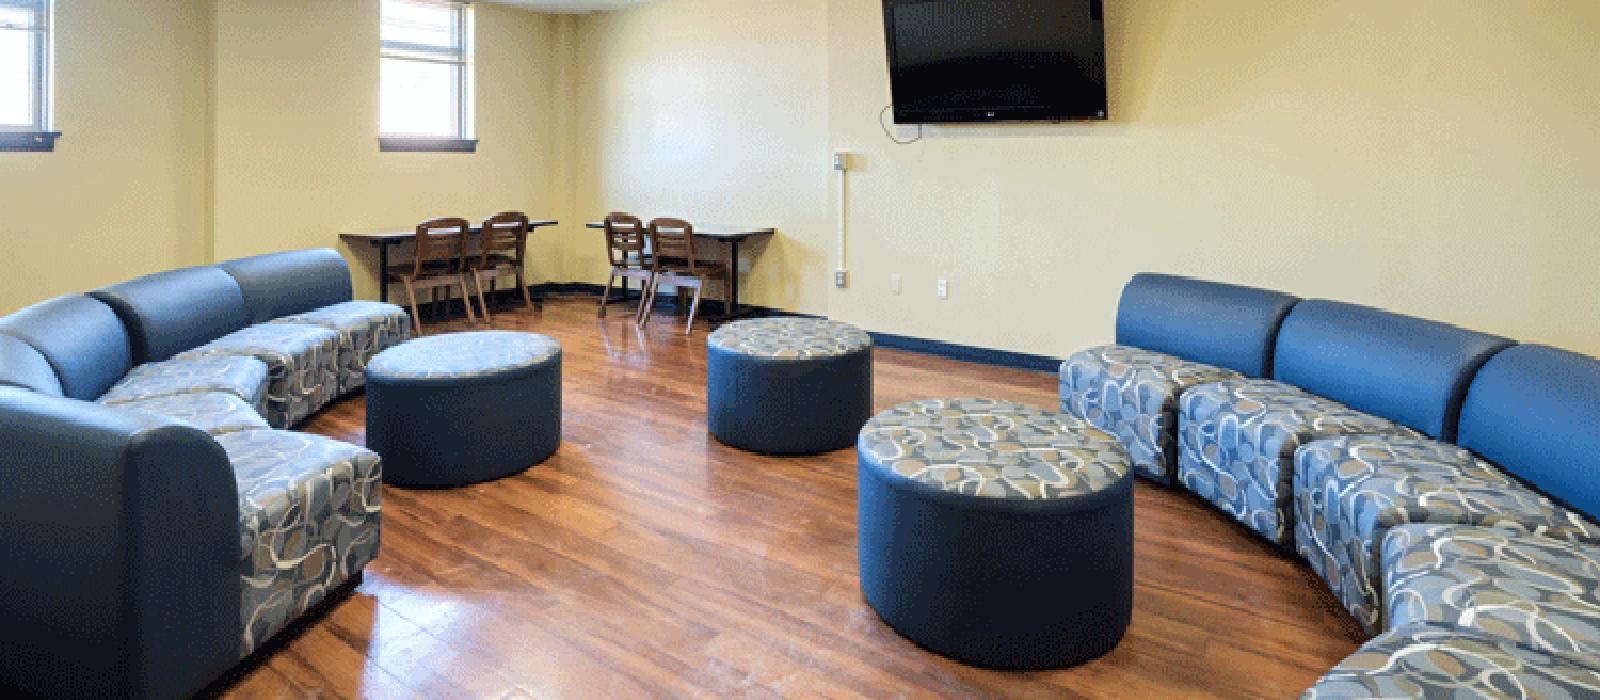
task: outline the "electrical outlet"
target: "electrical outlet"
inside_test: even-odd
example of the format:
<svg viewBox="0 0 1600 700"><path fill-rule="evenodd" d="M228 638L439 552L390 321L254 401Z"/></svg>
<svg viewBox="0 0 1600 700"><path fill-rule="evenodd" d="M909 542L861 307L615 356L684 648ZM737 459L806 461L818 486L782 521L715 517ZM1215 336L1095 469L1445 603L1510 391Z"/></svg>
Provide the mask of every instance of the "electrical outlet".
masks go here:
<svg viewBox="0 0 1600 700"><path fill-rule="evenodd" d="M937 294L939 299L944 300L949 299L949 294L948 281L944 279L939 279L937 283Z"/></svg>
<svg viewBox="0 0 1600 700"><path fill-rule="evenodd" d="M837 288L847 288L848 284L848 272L843 270L839 270L834 273L834 283Z"/></svg>
<svg viewBox="0 0 1600 700"><path fill-rule="evenodd" d="M898 296L902 294L902 274L896 273L891 276L891 283L890 290L893 295Z"/></svg>

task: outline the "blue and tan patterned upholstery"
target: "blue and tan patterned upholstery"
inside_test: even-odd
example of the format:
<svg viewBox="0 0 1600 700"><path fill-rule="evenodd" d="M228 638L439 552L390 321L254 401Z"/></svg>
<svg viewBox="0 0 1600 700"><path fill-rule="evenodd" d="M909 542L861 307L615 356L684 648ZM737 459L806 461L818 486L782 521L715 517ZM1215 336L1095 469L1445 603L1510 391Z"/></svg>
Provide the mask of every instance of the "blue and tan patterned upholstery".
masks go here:
<svg viewBox="0 0 1600 700"><path fill-rule="evenodd" d="M272 427L285 428L298 423L337 397L339 392L339 374L338 363L339 335L332 331L307 325L263 323L229 334L196 349L179 354L174 359L185 360L221 356L252 356L266 363L269 373L265 415Z"/></svg>
<svg viewBox="0 0 1600 700"><path fill-rule="evenodd" d="M1075 417L1009 401L965 398L927 400L901 404L872 418L861 431L859 449L862 459L904 478L938 489L977 497L1007 499L1045 499L1068 498L1099 492L1123 480L1130 470L1129 460L1114 438Z"/></svg>
<svg viewBox="0 0 1600 700"><path fill-rule="evenodd" d="M264 413L268 382L268 369L265 363L251 356L220 355L181 360L171 360L141 365L132 369L126 376L98 399L99 403L113 405L131 401L192 393L231 393Z"/></svg>
<svg viewBox="0 0 1600 700"><path fill-rule="evenodd" d="M1188 361L1176 356L1127 346L1111 345L1093 348L1075 353L1064 362L1060 370L1061 410L1088 421L1092 426L1116 436L1126 451L1138 475L1171 485L1177 472L1177 420L1178 401L1183 391L1193 386L1245 377L1234 370Z"/></svg>
<svg viewBox="0 0 1600 700"><path fill-rule="evenodd" d="M1072 416L1003 400L960 398L903 403L870 419L859 435L857 476L859 581L867 603L897 632L925 648L969 664L1005 669L1043 669L1070 666L1108 652L1121 640L1132 612L1133 534L1133 469L1115 438Z"/></svg>
<svg viewBox="0 0 1600 700"><path fill-rule="evenodd" d="M266 429L270 427L265 419L255 408L232 393L187 393L126 401L115 404L119 408L172 419L213 435L250 430Z"/></svg>
<svg viewBox="0 0 1600 700"><path fill-rule="evenodd" d="M240 657L248 654L264 641L322 600L327 594L361 570L378 553L382 467L377 453L316 435L272 430L256 430L226 434L217 438L232 465L238 485L240 522L240 580L242 588Z"/></svg>
<svg viewBox="0 0 1600 700"><path fill-rule="evenodd" d="M453 487L507 477L542 463L559 448L562 439L561 348L559 342L549 336L499 331L445 334L419 338L382 352L369 363L366 396L366 444L384 457L387 482L398 486L422 488Z"/></svg>
<svg viewBox="0 0 1600 700"><path fill-rule="evenodd" d="M787 317L740 321L726 324L708 336L706 354L707 429L718 441L729 446L765 454L812 454L848 448L855 443L862 426L873 413L873 341L869 334L854 325L826 319Z"/></svg>
<svg viewBox="0 0 1600 700"><path fill-rule="evenodd" d="M348 301L324 307L316 310L275 319L273 323L293 323L315 326L334 331L339 335L339 393L347 393L364 386L366 364L380 352L408 340L412 333L410 315L401 307L385 303L366 301Z"/></svg>
<svg viewBox="0 0 1600 700"><path fill-rule="evenodd" d="M1382 556L1388 625L1432 624L1480 633L1571 660L1600 665L1600 544L1581 544L1502 529L1452 525L1407 525L1394 528L1383 542Z"/></svg>
<svg viewBox="0 0 1600 700"><path fill-rule="evenodd" d="M1575 540L1600 538L1600 528L1524 486L1462 448L1425 439L1362 436L1310 442L1295 455L1294 468L1297 549L1370 633L1382 629L1381 587L1378 553L1390 528L1412 523L1479 525Z"/></svg>
<svg viewBox="0 0 1600 700"><path fill-rule="evenodd" d="M1492 700L1590 700L1600 696L1600 665L1571 663L1553 655L1492 637L1454 629L1429 626L1407 626L1377 637L1337 665L1301 696L1301 700L1371 700L1379 698L1475 699Z"/></svg>
<svg viewBox="0 0 1600 700"><path fill-rule="evenodd" d="M561 345L551 337L536 334L502 331L481 331L432 336L414 340L385 351L368 363L368 370L373 377L388 380L467 380L495 377L560 362Z"/></svg>
<svg viewBox="0 0 1600 700"><path fill-rule="evenodd" d="M825 319L800 317L779 317L745 320L725 324L709 335L707 342L709 347L740 354L772 359L788 359L801 360L811 358L841 356L872 348L872 338L858 327L847 323Z"/></svg>
<svg viewBox="0 0 1600 700"><path fill-rule="evenodd" d="M1414 432L1384 419L1356 411L1334 401L1316 396L1290 385L1270 380L1231 380L1188 389L1179 402L1179 479L1186 487L1280 546L1291 546L1293 539L1293 455L1302 444L1325 438L1353 434L1388 434L1414 436Z"/></svg>

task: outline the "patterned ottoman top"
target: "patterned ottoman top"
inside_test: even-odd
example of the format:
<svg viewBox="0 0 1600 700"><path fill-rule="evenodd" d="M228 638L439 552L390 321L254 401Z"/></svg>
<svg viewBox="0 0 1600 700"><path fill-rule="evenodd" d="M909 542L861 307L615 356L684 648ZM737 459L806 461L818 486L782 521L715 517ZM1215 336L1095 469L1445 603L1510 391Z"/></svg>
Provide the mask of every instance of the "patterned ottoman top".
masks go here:
<svg viewBox="0 0 1600 700"><path fill-rule="evenodd" d="M369 363L367 370L369 378L443 380L480 378L558 362L561 350L558 341L545 335L502 331L486 331L448 334L419 338L381 352Z"/></svg>
<svg viewBox="0 0 1600 700"><path fill-rule="evenodd" d="M708 336L708 346L746 355L775 359L803 359L844 355L871 348L873 342L868 334L851 324L823 319L790 317L747 320L726 324Z"/></svg>
<svg viewBox="0 0 1600 700"><path fill-rule="evenodd" d="M1002 499L1064 499L1104 491L1129 475L1129 460L1115 438L1074 417L1008 401L970 398L923 400L899 405L871 419L862 431L859 443L861 454L873 464L904 478L947 491L978 497Z"/></svg>

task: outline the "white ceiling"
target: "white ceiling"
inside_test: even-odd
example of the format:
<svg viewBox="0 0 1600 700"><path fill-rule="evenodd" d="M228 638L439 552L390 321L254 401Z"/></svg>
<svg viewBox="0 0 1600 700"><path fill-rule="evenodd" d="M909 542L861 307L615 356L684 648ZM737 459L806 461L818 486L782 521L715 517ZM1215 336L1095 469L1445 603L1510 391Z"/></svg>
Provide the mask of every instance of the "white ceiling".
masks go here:
<svg viewBox="0 0 1600 700"><path fill-rule="evenodd" d="M651 0L486 0L499 4L514 6L536 11L558 13L583 13L623 9L643 4Z"/></svg>

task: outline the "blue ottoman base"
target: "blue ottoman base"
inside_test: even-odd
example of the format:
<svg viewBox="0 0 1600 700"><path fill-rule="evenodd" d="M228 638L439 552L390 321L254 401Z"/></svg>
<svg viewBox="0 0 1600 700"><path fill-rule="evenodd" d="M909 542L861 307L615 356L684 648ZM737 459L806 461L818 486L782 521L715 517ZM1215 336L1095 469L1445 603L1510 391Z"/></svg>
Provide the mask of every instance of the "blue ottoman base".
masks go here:
<svg viewBox="0 0 1600 700"><path fill-rule="evenodd" d="M855 444L859 431L873 413L872 357L870 348L838 356L800 359L772 359L746 355L711 346L707 356L707 379L708 429L721 444L768 454L813 454L847 448Z"/></svg>
<svg viewBox="0 0 1600 700"><path fill-rule="evenodd" d="M490 378L439 380L414 379L400 380L369 377L367 392L367 445L384 459L384 481L392 485L415 488L448 488L497 479L520 473L544 461L557 450L561 440L561 375L559 362Z"/></svg>
<svg viewBox="0 0 1600 700"><path fill-rule="evenodd" d="M859 576L866 601L890 627L923 648L973 666L1015 670L1055 669L1081 663L1109 652L1119 643L1131 618L1133 579L1132 474L1104 492L1065 501L1027 501L988 499L932 490L913 481L891 481L864 463L858 470Z"/></svg>

